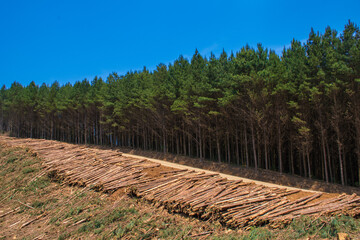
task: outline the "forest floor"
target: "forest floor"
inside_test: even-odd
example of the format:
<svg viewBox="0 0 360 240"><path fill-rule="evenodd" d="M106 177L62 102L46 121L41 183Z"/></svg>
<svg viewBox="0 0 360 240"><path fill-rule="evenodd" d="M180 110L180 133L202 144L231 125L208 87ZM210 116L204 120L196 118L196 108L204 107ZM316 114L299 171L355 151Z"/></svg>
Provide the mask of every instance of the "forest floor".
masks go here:
<svg viewBox="0 0 360 240"><path fill-rule="evenodd" d="M222 163L179 155L167 153L168 154L152 151L128 148L120 147L122 148L117 148L124 153L134 156L157 159L192 167L218 172L229 175L236 176L252 180L284 186L292 187L307 190L317 191L329 193L345 193L350 194L355 193L360 196L360 187L343 186L339 184L329 183L320 180L305 178L300 176L283 173L282 174L276 171L261 169L256 170L253 168L249 168L232 164Z"/></svg>
<svg viewBox="0 0 360 240"><path fill-rule="evenodd" d="M307 239L335 238L339 232L345 232L355 239L360 239L360 220L345 216L325 217L314 219L305 217L294 221L283 229L272 229L268 227L254 227L247 231L227 228L215 221L203 221L180 214L172 214L162 207L157 207L142 198L135 198L128 195L121 189L112 193L97 192L87 187L71 186L54 178L43 170L42 159L30 149L25 146L19 147L10 146L0 141L0 239L155 239L296 239L300 238ZM151 176L170 169L164 165L146 171Z"/></svg>

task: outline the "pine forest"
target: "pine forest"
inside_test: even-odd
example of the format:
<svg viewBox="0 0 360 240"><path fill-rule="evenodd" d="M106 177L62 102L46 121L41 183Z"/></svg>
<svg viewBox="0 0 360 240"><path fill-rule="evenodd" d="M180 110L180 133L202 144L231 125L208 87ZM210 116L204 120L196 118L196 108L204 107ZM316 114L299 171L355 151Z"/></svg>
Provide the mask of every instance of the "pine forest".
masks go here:
<svg viewBox="0 0 360 240"><path fill-rule="evenodd" d="M0 91L0 131L9 132L10 136L51 139L80 144L108 145L112 147L121 146L171 153L259 169L266 169L344 185L359 186L360 178L360 31L357 25L349 21L341 33L329 27L322 33L311 30L306 43L295 40L279 54L258 44L255 48L246 45L238 52L222 52L218 57L213 54L205 57L196 50L190 60L182 56L168 65L160 64L151 72L145 67L139 71L130 71L123 75L112 73L105 79L97 77L91 80L84 79L73 84L61 85L56 81L50 85L43 84L39 86L32 81L27 87L15 82L7 89L4 85Z"/></svg>

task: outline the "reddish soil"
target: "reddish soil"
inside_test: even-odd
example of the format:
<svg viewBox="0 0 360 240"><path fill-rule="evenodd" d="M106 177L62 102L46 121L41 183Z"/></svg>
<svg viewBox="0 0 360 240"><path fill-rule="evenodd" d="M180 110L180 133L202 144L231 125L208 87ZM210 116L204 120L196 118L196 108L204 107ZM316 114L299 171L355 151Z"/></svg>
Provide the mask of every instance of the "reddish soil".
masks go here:
<svg viewBox="0 0 360 240"><path fill-rule="evenodd" d="M169 167L160 165L159 167L144 169L143 172L147 173L147 176L153 178L160 178L161 176L160 174L163 172L172 171L176 170L176 169Z"/></svg>

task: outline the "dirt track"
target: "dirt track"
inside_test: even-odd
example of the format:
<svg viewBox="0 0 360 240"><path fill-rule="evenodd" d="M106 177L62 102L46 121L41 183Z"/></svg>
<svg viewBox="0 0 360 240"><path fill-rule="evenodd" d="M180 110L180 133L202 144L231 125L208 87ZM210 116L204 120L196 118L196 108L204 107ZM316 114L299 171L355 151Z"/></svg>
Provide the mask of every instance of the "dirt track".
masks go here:
<svg viewBox="0 0 360 240"><path fill-rule="evenodd" d="M155 163L158 163L164 166L169 167L176 169L181 169L181 170L185 169L190 171L193 170L199 172L203 172L211 174L219 174L220 176L229 180L241 180L244 182L253 183L267 187L273 188L274 187L276 188L280 188L292 190L299 190L304 192L317 193L324 193L320 191L309 190L292 187L279 185L250 179L237 176L235 176L218 172L207 170L202 169L179 164L166 161L158 159L150 158L145 158L142 156L131 154L127 154L123 153L122 155L125 157L129 157L139 159L145 159L151 161Z"/></svg>
<svg viewBox="0 0 360 240"><path fill-rule="evenodd" d="M179 164L222 173L225 174L258 181L283 186L287 186L307 190L330 193L336 193L340 194L343 193L360 195L360 187L343 186L339 184L331 183L327 183L324 181L306 178L300 176L284 173L280 173L276 171L261 169L248 168L245 166L240 166L232 164L215 162L216 161L205 160L167 153L167 154L152 151L126 148L123 147L118 149L124 153L142 156L148 158L158 159Z"/></svg>

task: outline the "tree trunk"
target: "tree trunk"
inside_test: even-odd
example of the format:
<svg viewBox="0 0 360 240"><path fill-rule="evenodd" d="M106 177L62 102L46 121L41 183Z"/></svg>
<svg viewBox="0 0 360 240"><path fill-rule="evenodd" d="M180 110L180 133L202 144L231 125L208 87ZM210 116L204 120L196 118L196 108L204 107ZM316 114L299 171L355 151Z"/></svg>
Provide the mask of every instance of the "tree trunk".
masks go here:
<svg viewBox="0 0 360 240"><path fill-rule="evenodd" d="M180 138L179 140L180 137L178 133L178 130L176 133L176 137L175 135L176 139L176 152L178 156L180 153Z"/></svg>
<svg viewBox="0 0 360 240"><path fill-rule="evenodd" d="M213 160L212 151L213 151L212 148L212 140L210 135L209 138L209 156L210 160Z"/></svg>
<svg viewBox="0 0 360 240"><path fill-rule="evenodd" d="M199 153L200 159L203 159L203 155L202 142L201 129L200 124L198 128L199 136L198 134L199 148Z"/></svg>
<svg viewBox="0 0 360 240"><path fill-rule="evenodd" d="M0 125L0 132L3 132L4 130L4 116L3 118L4 115L3 106L1 106L1 110Z"/></svg>
<svg viewBox="0 0 360 240"><path fill-rule="evenodd" d="M227 132L227 151L228 159L228 163L231 163L231 158L230 147L230 143L229 132Z"/></svg>
<svg viewBox="0 0 360 240"><path fill-rule="evenodd" d="M306 160L304 159L306 158L305 154L305 150L302 151L303 166L304 177L307 177Z"/></svg>
<svg viewBox="0 0 360 240"><path fill-rule="evenodd" d="M356 147L357 145L355 152L356 150L357 159L357 163L358 169L357 167L358 181L359 185L360 183L360 116L359 112L356 110L355 109L354 120L356 132L356 138L355 142L357 143ZM360 107L358 106L354 106L354 108Z"/></svg>
<svg viewBox="0 0 360 240"><path fill-rule="evenodd" d="M254 158L255 170L257 170L258 164L257 159L256 146L255 142L254 129L253 123L251 123L251 130L252 140L253 152Z"/></svg>
<svg viewBox="0 0 360 240"><path fill-rule="evenodd" d="M293 150L293 146L291 141L290 144L290 157L291 169L291 173L294 174L295 172L294 167L294 163Z"/></svg>
<svg viewBox="0 0 360 240"><path fill-rule="evenodd" d="M136 131L136 135L135 133L136 141L136 148L140 148L140 132L139 128L140 130L139 125L137 122Z"/></svg>
<svg viewBox="0 0 360 240"><path fill-rule="evenodd" d="M112 149L113 145L113 142L112 139L113 141L112 137L112 133L110 132L109 137L110 145ZM108 130L110 131L111 131L112 130Z"/></svg>
<svg viewBox="0 0 360 240"><path fill-rule="evenodd" d="M203 158L206 158L206 137L204 133L202 132L201 136L202 140L202 150Z"/></svg>
<svg viewBox="0 0 360 240"><path fill-rule="evenodd" d="M131 131L129 135L130 141L130 147L133 148L134 148L135 142L135 135L133 130L131 128Z"/></svg>
<svg viewBox="0 0 360 240"><path fill-rule="evenodd" d="M339 164L340 168L341 184L344 185L345 185L344 176L343 163L341 146L339 138L337 139L338 143L338 150Z"/></svg>
<svg viewBox="0 0 360 240"><path fill-rule="evenodd" d="M330 182L333 182L334 181L334 177L333 177L334 175L333 170L334 168L332 166L332 162L330 153L327 139L325 137L325 144L327 156L328 166L329 166L330 180L329 178Z"/></svg>
<svg viewBox="0 0 360 240"><path fill-rule="evenodd" d="M358 147L356 151L357 155L357 163L358 169L357 167L358 179L358 183L360 186L360 147ZM360 140L358 143L358 146L360 146ZM358 139L360 137L359 135Z"/></svg>
<svg viewBox="0 0 360 240"><path fill-rule="evenodd" d="M53 140L53 133L54 121L52 116L51 118L51 131L50 135L51 133L51 138L49 139Z"/></svg>
<svg viewBox="0 0 360 240"><path fill-rule="evenodd" d="M199 158L199 142L198 131L195 130L195 138L196 152L196 157Z"/></svg>
<svg viewBox="0 0 360 240"><path fill-rule="evenodd" d="M78 111L77 118L77 139L76 143L79 144L80 144L80 120L79 113Z"/></svg>
<svg viewBox="0 0 360 240"><path fill-rule="evenodd" d="M248 145L247 134L246 123L244 126L244 130L245 146L246 162L246 166L249 167L249 160Z"/></svg>
<svg viewBox="0 0 360 240"><path fill-rule="evenodd" d="M279 169L280 173L284 172L283 171L282 153L282 141L281 134L280 123L278 120L277 127L278 143L278 153Z"/></svg>
<svg viewBox="0 0 360 240"><path fill-rule="evenodd" d="M84 142L86 146L87 143L87 115L85 112L84 119Z"/></svg>
<svg viewBox="0 0 360 240"><path fill-rule="evenodd" d="M163 125L163 151L165 155L167 153L167 149L166 138L165 128Z"/></svg>
<svg viewBox="0 0 360 240"><path fill-rule="evenodd" d="M343 159L342 157L343 161L343 165L344 175L344 184L347 185L348 185L347 178L348 180L347 169L346 155L346 151L344 147L342 150Z"/></svg>
<svg viewBox="0 0 360 240"><path fill-rule="evenodd" d="M264 136L264 147L265 161L265 169L268 169L268 148L267 143L266 136Z"/></svg>
<svg viewBox="0 0 360 240"><path fill-rule="evenodd" d="M100 145L103 145L103 134L102 129L103 131L101 121L101 112L100 114L100 119L99 117L100 120L98 124L99 124L99 136L100 140L99 138L100 142Z"/></svg>
<svg viewBox="0 0 360 240"><path fill-rule="evenodd" d="M221 152L219 138L218 130L216 130L216 142L217 148L218 162L221 162Z"/></svg>
<svg viewBox="0 0 360 240"><path fill-rule="evenodd" d="M329 180L328 175L327 158L325 146L325 142L324 131L321 123L321 139L323 155L324 171L325 179L328 184Z"/></svg>
<svg viewBox="0 0 360 240"><path fill-rule="evenodd" d="M235 137L236 151L236 159L237 165L240 165L240 161L239 148L238 133L238 131L236 127L235 133Z"/></svg>
<svg viewBox="0 0 360 240"><path fill-rule="evenodd" d="M31 119L30 132L30 138L33 138L33 122ZM0 125L0 133L2 130L2 125Z"/></svg>
<svg viewBox="0 0 360 240"><path fill-rule="evenodd" d="M139 139L141 135L141 149L143 150L147 150L148 139L147 138L147 129L145 125L143 123L141 128L141 130L140 128L141 133L139 133Z"/></svg>
<svg viewBox="0 0 360 240"><path fill-rule="evenodd" d="M312 178L311 171L310 159L309 154L309 150L307 147L306 152L307 161L308 169L308 177L311 179Z"/></svg>
<svg viewBox="0 0 360 240"><path fill-rule="evenodd" d="M191 142L192 142L190 134L188 134L188 153L191 158L192 153L192 149Z"/></svg>
<svg viewBox="0 0 360 240"><path fill-rule="evenodd" d="M186 157L187 152L186 147L186 136L185 129L185 125L183 122L183 150L184 152L183 153Z"/></svg>

